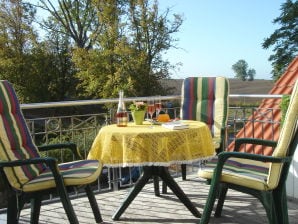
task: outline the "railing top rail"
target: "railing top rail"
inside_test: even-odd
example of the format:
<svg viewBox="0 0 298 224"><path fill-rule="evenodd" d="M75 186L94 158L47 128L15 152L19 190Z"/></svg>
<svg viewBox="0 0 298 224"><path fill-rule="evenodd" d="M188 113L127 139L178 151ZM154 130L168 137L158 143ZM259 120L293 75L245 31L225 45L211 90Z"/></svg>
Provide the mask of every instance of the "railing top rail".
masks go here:
<svg viewBox="0 0 298 224"><path fill-rule="evenodd" d="M95 105L110 103L117 103L119 99L117 98L106 98L108 99L103 99L83 100L63 101L51 102L38 103L34 103L22 104L20 105L22 109L29 109L46 108L59 107L74 106L93 105L97 104ZM130 97L124 98L125 103L126 102L141 101L146 101L151 98L155 98L158 96L151 96L149 97ZM172 100L179 99L182 97L179 95L173 95L171 96L160 96L161 100Z"/></svg>
<svg viewBox="0 0 298 224"><path fill-rule="evenodd" d="M245 98L262 98L260 99L269 98L280 98L283 96L279 94L230 94L229 97L232 98L240 98L238 97Z"/></svg>
<svg viewBox="0 0 298 224"><path fill-rule="evenodd" d="M116 103L118 102L118 98L108 98L106 99L102 99L84 100L62 101L54 102L34 103L22 104L20 105L22 109L28 109L47 108L60 107L73 106L94 105L104 104L109 103ZM232 98L262 98L260 99L269 98L281 98L282 95L256 94L230 94L229 97ZM124 98L125 103L126 102L141 101L146 101L151 98L155 98L158 96L149 96L147 97L130 97ZM161 100L177 100L181 99L181 95L173 95L169 96L160 96Z"/></svg>

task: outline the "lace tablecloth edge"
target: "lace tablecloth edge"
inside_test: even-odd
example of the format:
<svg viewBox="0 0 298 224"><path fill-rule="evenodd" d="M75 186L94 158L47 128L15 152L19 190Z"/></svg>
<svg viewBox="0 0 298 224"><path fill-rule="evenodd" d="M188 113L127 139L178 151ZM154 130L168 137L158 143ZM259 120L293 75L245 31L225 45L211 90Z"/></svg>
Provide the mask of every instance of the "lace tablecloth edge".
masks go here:
<svg viewBox="0 0 298 224"><path fill-rule="evenodd" d="M130 167L147 166L161 166L168 167L175 164L192 164L196 162L208 160L210 160L216 156L214 154L213 156L203 157L191 160L187 160L179 161L181 160L166 162L150 162L132 163L127 163L103 164L104 167L112 168L119 167Z"/></svg>

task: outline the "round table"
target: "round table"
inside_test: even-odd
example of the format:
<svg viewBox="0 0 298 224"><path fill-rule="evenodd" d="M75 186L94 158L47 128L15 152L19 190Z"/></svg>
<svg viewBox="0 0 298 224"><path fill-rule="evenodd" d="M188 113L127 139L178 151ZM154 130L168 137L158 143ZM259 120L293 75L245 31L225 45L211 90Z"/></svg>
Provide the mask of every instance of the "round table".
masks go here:
<svg viewBox="0 0 298 224"><path fill-rule="evenodd" d="M130 122L127 127L118 127L115 125L110 125L102 127L94 141L88 156L88 159L100 159L104 166L111 167L144 166L169 166L172 164L183 163L185 164L200 160L207 159L214 155L214 148L210 131L208 127L205 123L197 121L181 121L189 125L189 129L173 130L165 128L160 125L153 125L153 128L150 124L136 125Z"/></svg>
<svg viewBox="0 0 298 224"><path fill-rule="evenodd" d="M161 178L164 182L190 211L195 217L200 217L200 213L171 176L168 170L168 166L179 163L186 164L201 160L209 159L215 155L214 146L209 128L205 123L197 121L180 121L183 123L188 124L188 128L179 130L174 130L168 129L160 125L152 125L150 124L136 125L130 122L127 127L118 127L115 125L109 125L101 128L93 143L90 151L88 155L88 159L100 159L104 166L109 167L143 166L143 173L125 200L113 216L113 220L118 220L122 214L148 181L153 177L154 181L155 196L159 194L158 178Z"/></svg>

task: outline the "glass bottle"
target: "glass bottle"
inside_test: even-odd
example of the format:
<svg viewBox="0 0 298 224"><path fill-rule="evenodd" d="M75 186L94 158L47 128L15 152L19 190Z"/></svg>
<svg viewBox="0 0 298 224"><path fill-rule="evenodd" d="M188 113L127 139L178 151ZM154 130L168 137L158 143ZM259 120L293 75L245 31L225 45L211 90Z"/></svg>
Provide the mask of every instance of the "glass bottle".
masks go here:
<svg viewBox="0 0 298 224"><path fill-rule="evenodd" d="M117 126L120 127L126 127L127 125L128 120L128 116L125 105L124 100L124 94L123 90L120 90L119 93L119 99L117 111L116 116Z"/></svg>

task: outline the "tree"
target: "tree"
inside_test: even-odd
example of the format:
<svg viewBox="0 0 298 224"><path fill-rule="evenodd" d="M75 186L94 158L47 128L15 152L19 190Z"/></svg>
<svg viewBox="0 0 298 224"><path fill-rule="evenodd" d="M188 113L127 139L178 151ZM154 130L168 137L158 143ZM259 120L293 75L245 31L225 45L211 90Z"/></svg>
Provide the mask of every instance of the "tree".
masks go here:
<svg viewBox="0 0 298 224"><path fill-rule="evenodd" d="M125 67L127 58L131 56L130 47L123 33L123 26L121 23L121 16L123 16L123 4L121 0L98 0L94 5L100 13L98 15L98 19L103 26L101 31L94 43L94 49L83 49L77 48L74 52L73 59L79 70L76 76L80 79L79 87L83 92L83 96L94 97L117 97L119 89L123 89L127 93L131 87L130 75Z"/></svg>
<svg viewBox="0 0 298 224"><path fill-rule="evenodd" d="M169 62L162 59L162 54L171 48L176 46L176 40L171 36L180 30L179 29L183 21L182 16L174 14L174 21L169 21L168 17L171 10L167 9L161 15L158 9L158 2L155 0L150 6L150 1L146 0L140 0L136 1L130 0L128 17L130 21L130 27L129 38L131 39L131 43L134 49L141 55L137 57L143 59L138 70L136 69L135 79L138 80L135 84L136 89L140 90L136 94L145 95L149 95L153 93L161 93L158 91L162 90L159 80L169 77L169 72L170 66Z"/></svg>
<svg viewBox="0 0 298 224"><path fill-rule="evenodd" d="M255 69L248 69L248 65L246 61L242 59L241 59L233 65L232 64L232 68L235 73L235 77L244 81L248 80L249 81L253 81L256 73Z"/></svg>
<svg viewBox="0 0 298 224"><path fill-rule="evenodd" d="M249 81L253 81L256 73L255 69L250 69L247 71L247 75L246 80Z"/></svg>
<svg viewBox="0 0 298 224"><path fill-rule="evenodd" d="M169 76L170 63L162 60L162 53L174 46L176 40L172 38L172 34L177 33L182 22L182 18L175 14L173 22L168 19L169 10L160 16L157 1L152 2L148 0L129 1L113 0L99 0L94 3L100 13L98 18L103 27L94 44L94 49L87 50L81 49L77 49L74 53L74 60L79 69L78 76L80 80L80 86L84 91L86 95L100 97L117 97L119 89L125 90L125 94L130 96L134 95L143 96L152 94L156 94L161 91L159 80Z"/></svg>
<svg viewBox="0 0 298 224"><path fill-rule="evenodd" d="M72 53L71 55L72 47L71 42L69 36L59 33L55 32L49 32L46 38L43 43L45 47L45 52L48 57L48 64L42 67L48 68L47 74L49 74L48 80L48 84L47 88L50 99L47 100L55 101L59 100L72 99L76 97L76 86L78 81L75 75L77 71L72 60Z"/></svg>
<svg viewBox="0 0 298 224"><path fill-rule="evenodd" d="M287 0L286 2L281 5L281 12L280 16L273 20L273 24L280 24L280 28L274 31L269 38L266 38L262 44L263 48L267 49L272 46L275 53L269 56L269 60L271 62L273 69L271 72L273 80L276 80L282 75L289 64L298 54L298 1Z"/></svg>
<svg viewBox="0 0 298 224"><path fill-rule="evenodd" d="M1 0L0 15L0 78L8 80L13 84L17 92L19 98L22 103L31 102L40 102L61 100L74 95L75 79L73 78L74 70L71 58L68 39L65 39L62 35L58 36L49 34L48 40L42 42L38 42L38 36L35 31L32 24L35 11L30 5L21 3L23 1Z"/></svg>
<svg viewBox="0 0 298 224"><path fill-rule="evenodd" d="M92 48L93 44L101 30L102 24L100 24L97 18L97 14L96 7L92 4L92 0L55 0L57 1L49 0L39 0L39 4L35 5L29 2L27 4L33 5L46 11L50 13L50 21L49 19L42 22L36 21L44 28L48 30L57 32L70 37L78 48L84 48L88 49ZM60 26L56 26L57 22ZM57 3L58 7L54 4Z"/></svg>
<svg viewBox="0 0 298 224"><path fill-rule="evenodd" d="M30 73L30 56L32 48L36 47L37 41L37 36L32 27L32 15L36 12L30 7L26 7L21 0L1 0L0 3L0 79L6 79L13 83L20 99L24 102L29 97L26 93L26 89L30 86L31 82L34 78L34 74Z"/></svg>
<svg viewBox="0 0 298 224"><path fill-rule="evenodd" d="M162 56L169 48L174 47L177 40L172 37L179 29L183 19L178 15L174 15L174 20L169 20L169 10L160 15L157 0L99 0L95 1L91 0L39 0L37 5L33 5L31 0L24 3L20 0L0 0L2 5L0 11L0 78L9 79L14 85L22 102L34 102L60 100L74 96L78 93L85 97L116 97L120 89L125 90L126 96L159 94L162 89L158 80L169 77L169 69L174 67L167 61L163 60ZM44 27L46 32L40 41L32 25L36 8L50 11L50 16L42 22L38 21Z"/></svg>

